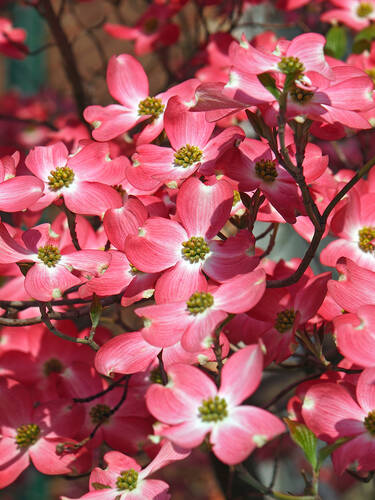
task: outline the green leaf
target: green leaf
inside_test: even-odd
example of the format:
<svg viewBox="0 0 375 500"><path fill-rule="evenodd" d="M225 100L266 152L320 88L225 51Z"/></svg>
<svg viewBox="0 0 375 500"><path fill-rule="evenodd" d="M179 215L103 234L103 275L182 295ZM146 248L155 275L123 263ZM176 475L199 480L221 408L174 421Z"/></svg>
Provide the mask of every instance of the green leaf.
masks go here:
<svg viewBox="0 0 375 500"><path fill-rule="evenodd" d="M347 33L346 29L342 26L332 26L327 33L326 38L325 53L330 56L334 57L338 59L343 59L346 53L347 49Z"/></svg>
<svg viewBox="0 0 375 500"><path fill-rule="evenodd" d="M90 309L90 317L92 325L92 326L95 330L99 323L102 311L102 305L97 295L95 294L94 294Z"/></svg>
<svg viewBox="0 0 375 500"><path fill-rule="evenodd" d="M343 437L338 439L335 443L328 445L325 446L319 450L318 457L318 467L319 469L325 460L327 458L339 447L348 441L352 439L352 437Z"/></svg>
<svg viewBox="0 0 375 500"><path fill-rule="evenodd" d="M266 73L263 73L258 75L258 79L263 86L278 100L280 96L281 92L280 91L276 86L276 84L275 80L270 74Z"/></svg>
<svg viewBox="0 0 375 500"><path fill-rule="evenodd" d="M375 25L370 25L358 33L354 39L353 49L353 53L359 54L366 50L370 49L371 41L375 39Z"/></svg>
<svg viewBox="0 0 375 500"><path fill-rule="evenodd" d="M91 483L91 485L95 490L110 489L111 489L111 486L105 485L100 483L94 482L95 483Z"/></svg>
<svg viewBox="0 0 375 500"><path fill-rule="evenodd" d="M314 433L303 424L293 421L287 418L284 419L284 420L288 426L291 436L295 443L301 447L304 452L307 459L312 466L314 470L316 470L317 464L317 444L318 440Z"/></svg>

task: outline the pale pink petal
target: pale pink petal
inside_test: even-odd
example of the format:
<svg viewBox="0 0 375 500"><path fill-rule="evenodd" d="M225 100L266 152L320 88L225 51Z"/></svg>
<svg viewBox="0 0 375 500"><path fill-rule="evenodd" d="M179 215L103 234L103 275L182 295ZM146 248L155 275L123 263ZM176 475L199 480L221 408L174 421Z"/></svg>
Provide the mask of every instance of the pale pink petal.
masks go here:
<svg viewBox="0 0 375 500"><path fill-rule="evenodd" d="M87 107L84 112L84 119L94 126L92 133L93 138L98 141L107 141L115 138L129 130L139 122L147 118L148 117L138 117L134 110L130 110L120 105L111 105L104 107L95 105Z"/></svg>
<svg viewBox="0 0 375 500"><path fill-rule="evenodd" d="M126 107L132 109L137 109L139 102L147 97L149 93L148 79L141 64L132 56L127 54L122 54L118 56L112 56L108 64L107 73L107 82L109 91L116 100Z"/></svg>
<svg viewBox="0 0 375 500"><path fill-rule="evenodd" d="M224 225L229 218L233 200L233 188L226 180L222 180L209 184L205 184L195 177L192 177L185 181L181 187L177 197L177 213L189 236L204 236L209 239L216 235Z"/></svg>
<svg viewBox="0 0 375 500"><path fill-rule="evenodd" d="M239 404L251 395L255 391L259 384L262 376L263 362L263 355L258 345L251 345L241 349L229 357L222 370L221 383L219 392L219 396L224 398L230 405L234 406Z"/></svg>
<svg viewBox="0 0 375 500"><path fill-rule="evenodd" d="M125 247L125 240L128 234L137 234L139 226L141 226L147 220L147 210L142 203L136 198L129 198L123 207L106 211L103 221L104 228L109 239L114 246L120 250L124 251Z"/></svg>
<svg viewBox="0 0 375 500"><path fill-rule="evenodd" d="M154 217L147 220L139 230L138 235L129 235L126 240L125 246L126 254L130 262L138 269L144 272L156 272L161 271L176 264L181 256L182 242L189 240L187 234L181 225L174 221L158 217Z"/></svg>
<svg viewBox="0 0 375 500"><path fill-rule="evenodd" d="M362 408L366 413L371 412L375 409L375 368L366 368L361 374L359 378L356 390L356 394L358 402Z"/></svg>
<svg viewBox="0 0 375 500"><path fill-rule="evenodd" d="M213 452L221 461L229 465L234 465L241 462L257 447L261 446L277 435L285 431L285 427L281 420L263 409L250 406L244 406L231 409L227 418L222 422L214 427L211 433L210 441L213 445Z"/></svg>
<svg viewBox="0 0 375 500"><path fill-rule="evenodd" d="M164 127L173 149L177 151L182 147L187 145L196 146L202 150L206 145L215 127L215 124L207 122L204 112L190 112L189 108L182 102L179 96L170 97L164 116Z"/></svg>
<svg viewBox="0 0 375 500"><path fill-rule="evenodd" d="M44 188L43 182L37 178L32 176L19 176L7 180L0 184L0 210L2 211L15 212L26 209L33 205L42 195Z"/></svg>
<svg viewBox="0 0 375 500"><path fill-rule="evenodd" d="M0 222L0 264L7 264L15 262L22 261L33 260L30 258L31 252L20 245L12 238L4 224Z"/></svg>
<svg viewBox="0 0 375 500"><path fill-rule="evenodd" d="M163 443L163 444L160 450L154 459L146 468L141 471L140 476L141 479L145 478L160 469L177 460L182 460L188 456L189 456L190 452L189 450L183 449L167 441Z"/></svg>
<svg viewBox="0 0 375 500"><path fill-rule="evenodd" d="M24 286L27 293L34 299L46 302L54 298L61 298L64 291L81 283L81 280L75 276L61 265L59 265L53 268L50 268L43 264L35 263L27 273Z"/></svg>
<svg viewBox="0 0 375 500"><path fill-rule="evenodd" d="M141 332L144 339L152 345L159 347L167 347L176 343L180 340L182 334L189 326L194 319L187 313L186 303L182 301L173 303L147 306L135 309L135 313L139 316L145 318L145 326Z"/></svg>
<svg viewBox="0 0 375 500"><path fill-rule="evenodd" d="M25 160L27 168L35 175L44 181L48 183L48 177L51 171L56 169L56 167L62 167L66 165L68 156L68 151L66 147L61 141L50 146L38 146L31 150Z"/></svg>
<svg viewBox="0 0 375 500"><path fill-rule="evenodd" d="M170 440L174 443L184 448L191 449L196 447L200 445L203 441L205 436L212 428L212 424L208 424L201 422L197 419L193 419L195 420L186 421L180 424L168 427L162 431L162 435Z"/></svg>
<svg viewBox="0 0 375 500"><path fill-rule="evenodd" d="M122 206L122 200L120 194L113 188L107 185L95 182L77 182L73 191L67 190L64 194L64 200L67 207L70 210L74 213L88 215L101 215L108 209L118 208Z"/></svg>
<svg viewBox="0 0 375 500"><path fill-rule="evenodd" d="M205 291L207 287L207 282L201 270L202 265L199 263L191 263L188 261L183 259L178 261L176 265L171 269L164 272L155 285L155 300L159 303L166 303L178 300L188 300L191 295L197 291Z"/></svg>
<svg viewBox="0 0 375 500"><path fill-rule="evenodd" d="M78 465L80 461L80 453L76 454L68 454L58 455L56 452L56 447L59 443L73 440L62 437L61 438L47 439L41 438L29 449L30 457L36 469L44 474L52 475L59 474L68 474L75 470L78 471L82 471L82 467Z"/></svg>
<svg viewBox="0 0 375 500"><path fill-rule="evenodd" d="M339 437L346 436L356 435L364 431L363 419L367 415L358 405L344 388L336 384L328 383L314 386L307 391L302 408L302 414L307 426L321 439L327 441L332 442Z"/></svg>
<svg viewBox="0 0 375 500"><path fill-rule="evenodd" d="M207 311L194 317L193 321L182 337L181 344L183 348L190 352L196 352L204 349L213 344L215 338L214 331L218 324L226 318L226 313L223 311L212 309L208 309Z"/></svg>
<svg viewBox="0 0 375 500"><path fill-rule="evenodd" d="M299 58L305 67L306 71L314 71L319 73L330 79L333 79L333 73L324 56L324 48L326 41L322 35L315 33L307 33L298 36L293 39L288 48L286 55L288 57L290 56Z"/></svg>
<svg viewBox="0 0 375 500"><path fill-rule="evenodd" d="M21 451L15 442L14 438L3 437L0 441L0 489L4 488L15 481L22 472L29 466L30 461L28 451Z"/></svg>
<svg viewBox="0 0 375 500"><path fill-rule="evenodd" d="M81 251L77 251L68 254L64 254L61 259L60 263L68 267L70 266L81 271L85 271L93 274L101 276L111 263L112 253L99 250L82 250Z"/></svg>
<svg viewBox="0 0 375 500"><path fill-rule="evenodd" d="M146 342L140 331L128 332L117 336L105 343L99 350L96 355L95 362L95 366L98 372L109 377L115 373L136 373L147 369L160 351L160 348L153 346Z"/></svg>
<svg viewBox="0 0 375 500"><path fill-rule="evenodd" d="M260 268L250 273L237 276L227 281L218 288L214 293L215 306L229 313L242 313L248 311L257 304L264 294L266 286L266 275L264 270Z"/></svg>

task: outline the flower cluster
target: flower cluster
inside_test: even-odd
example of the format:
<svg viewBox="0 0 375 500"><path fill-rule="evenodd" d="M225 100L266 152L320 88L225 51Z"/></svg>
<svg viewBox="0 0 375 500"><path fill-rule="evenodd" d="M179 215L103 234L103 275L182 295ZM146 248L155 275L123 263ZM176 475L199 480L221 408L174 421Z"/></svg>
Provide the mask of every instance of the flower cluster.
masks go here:
<svg viewBox="0 0 375 500"><path fill-rule="evenodd" d="M31 463L43 474L91 474L89 490L80 499L170 499L167 482L147 477L170 463L183 460L202 443L222 462L246 477L242 463L276 437L289 435L304 450L311 467L311 477L305 476L307 498L318 499L318 481L324 459L331 455L336 474L349 471L361 478L375 469L375 175L370 169L375 163L368 150L373 150L375 47L370 35L368 51L346 57L332 52L332 33L305 32L288 41L269 32L250 39L224 31L210 34L204 15L212 10L218 21L231 16L233 26L255 2L183 1L153 1L132 27L107 22L101 29L112 37L135 41L135 55L157 52L162 59L182 35L177 16L195 4L208 37L192 59L173 71L167 89L153 94L144 66L131 54L112 55L107 65L106 84L115 103L84 105L80 116L65 112L50 124L45 103L25 102L18 96L6 97L15 128L9 128L9 142L17 144L17 151L0 151L0 267L4 278L0 291L0 489L12 484ZM327 10L324 2L313 2L322 21L340 23L358 31L375 19L375 2L330 0L335 9ZM287 261L268 257L278 246L278 233L288 227L308 243L305 256ZM266 405L257 389L275 371L279 379L285 367L297 368L305 378L283 390ZM0 17L0 52L19 59L27 55L23 32ZM53 27L59 22L49 0L34 5ZM334 238L320 252L321 273L309 267L321 241L329 232ZM246 482L277 499L287 497L252 478ZM294 0L277 2L286 12L302 9L307 2ZM287 417L277 402L294 388ZM141 450L150 457L148 466L142 466ZM31 136L20 124L35 126ZM317 438L328 444L319 452Z"/></svg>

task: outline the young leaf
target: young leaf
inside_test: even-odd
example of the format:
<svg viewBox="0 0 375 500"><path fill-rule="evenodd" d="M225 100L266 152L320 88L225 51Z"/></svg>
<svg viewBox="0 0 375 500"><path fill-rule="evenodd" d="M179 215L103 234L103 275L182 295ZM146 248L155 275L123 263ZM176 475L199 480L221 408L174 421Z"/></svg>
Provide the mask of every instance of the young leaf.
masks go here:
<svg viewBox="0 0 375 500"><path fill-rule="evenodd" d="M343 59L346 53L347 47L347 34L346 29L342 26L332 26L327 33L326 38L325 53L330 56L334 57L338 59Z"/></svg>
<svg viewBox="0 0 375 500"><path fill-rule="evenodd" d="M312 466L315 471L317 464L317 442L318 440L314 433L303 424L293 421L287 418L284 419L288 427L292 438L300 447L301 447L305 454L307 459Z"/></svg>
<svg viewBox="0 0 375 500"><path fill-rule="evenodd" d="M375 25L370 25L361 31L355 36L354 41L352 52L357 54L361 53L365 50L370 49L371 41L375 39Z"/></svg>
<svg viewBox="0 0 375 500"><path fill-rule="evenodd" d="M339 439L334 443L329 445L325 446L319 450L318 457L318 467L319 469L325 460L327 458L339 447L343 444L353 438L351 437L343 437Z"/></svg>
<svg viewBox="0 0 375 500"><path fill-rule="evenodd" d="M97 326L98 326L102 311L102 305L99 299L95 293L93 297L92 303L90 309L90 317L92 325L92 326L95 330Z"/></svg>
<svg viewBox="0 0 375 500"><path fill-rule="evenodd" d="M96 490L109 489L112 487L110 486L95 482L90 485Z"/></svg>
<svg viewBox="0 0 375 500"><path fill-rule="evenodd" d="M281 92L280 91L276 86L276 84L275 80L270 74L266 73L263 73L258 75L258 79L263 86L278 100L280 96Z"/></svg>

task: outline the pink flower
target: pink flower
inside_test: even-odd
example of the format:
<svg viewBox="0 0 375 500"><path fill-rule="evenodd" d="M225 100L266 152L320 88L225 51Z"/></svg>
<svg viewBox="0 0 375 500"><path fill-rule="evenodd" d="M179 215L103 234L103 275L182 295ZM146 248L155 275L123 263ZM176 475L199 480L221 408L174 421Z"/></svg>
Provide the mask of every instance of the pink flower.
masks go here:
<svg viewBox="0 0 375 500"><path fill-rule="evenodd" d="M345 437L351 438L337 449L333 454L333 463L337 474L342 474L348 466L354 462L358 462L358 471L365 471L373 470L375 466L375 368L368 368L363 371L358 380L355 396L341 385L326 382L322 385L315 385L308 390L303 403L302 414L307 426L321 439L329 443L334 443L337 439Z"/></svg>
<svg viewBox="0 0 375 500"><path fill-rule="evenodd" d="M154 51L161 47L172 45L179 39L180 29L177 24L169 22L176 10L164 5L150 5L138 21L134 27L130 27L126 26L108 23L104 24L104 29L107 33L115 38L127 40L134 40L136 44L134 48L136 55L142 55Z"/></svg>
<svg viewBox="0 0 375 500"><path fill-rule="evenodd" d="M26 38L26 31L21 28L14 28L9 20L3 17L0 17L0 52L6 56L18 59L23 59L28 53L28 47L23 43Z"/></svg>
<svg viewBox="0 0 375 500"><path fill-rule="evenodd" d="M208 376L195 367L180 364L172 365L168 371L169 383L165 386L155 384L150 387L146 396L147 405L151 413L166 426L161 429L160 433L178 445L192 449L202 443L206 434L210 432L210 440L214 454L224 463L232 465L242 462L255 448L263 445L270 439L284 431L284 426L280 420L265 410L251 406L240 406L240 403L251 395L259 384L262 372L262 355L258 346L251 345L233 354L224 365L221 376L222 382L219 390Z"/></svg>
<svg viewBox="0 0 375 500"><path fill-rule="evenodd" d="M41 301L49 301L53 298L60 298L65 290L82 283L83 279L72 274L73 269L78 269L87 273L91 276L103 273L110 263L110 255L103 251L97 250L86 250L65 254L60 247L58 235L50 231L50 224L42 224L25 232L22 236L23 246L12 238L4 224L0 224L0 263L27 262L34 263L28 268L25 279L25 289L30 296Z"/></svg>
<svg viewBox="0 0 375 500"><path fill-rule="evenodd" d="M340 22L348 26L353 29L358 31L363 29L370 25L375 19L375 0L330 0L330 2L338 8L326 12L321 16L321 20L325 22L331 22L334 24Z"/></svg>
<svg viewBox="0 0 375 500"><path fill-rule="evenodd" d="M139 230L137 235L129 234L125 242L125 252L130 262L140 271L153 273L169 269L163 273L156 286L156 297L159 302L166 302L174 300L187 298L206 282L201 269L210 265L209 261L211 254L209 243L227 221L231 210L233 195L233 189L227 181L223 180L206 185L197 178L191 177L181 186L177 199L177 215L180 222L159 217L152 217L146 220ZM211 261L211 266L208 273L215 280L215 267Z"/></svg>
<svg viewBox="0 0 375 500"><path fill-rule="evenodd" d="M18 150L10 156L6 156L0 159L0 210L11 212L15 212L26 209L33 205L43 194L44 186L42 181L30 175L24 175L16 176L16 168L19 162L20 156Z"/></svg>
<svg viewBox="0 0 375 500"><path fill-rule="evenodd" d="M182 460L188 456L191 452L173 445L168 442L164 442L159 452L152 462L144 469L132 458L117 451L111 451L105 454L104 459L107 464L106 470L95 468L90 476L90 492L77 499L114 500L125 500L129 497L129 500L169 500L170 496L167 492L169 485L163 481L152 479L147 479L151 474L177 460ZM64 496L60 500L74 500Z"/></svg>
<svg viewBox="0 0 375 500"><path fill-rule="evenodd" d="M336 213L332 220L331 227L331 231L339 237L322 250L320 257L322 264L334 267L339 257L345 257L352 260L362 267L371 271L375 271L375 193L369 193L361 194L355 189L350 192L348 203Z"/></svg>
<svg viewBox="0 0 375 500"><path fill-rule="evenodd" d="M188 351L193 352L198 351L212 343L214 328L227 317L227 313L235 314L244 312L252 308L261 298L265 290L265 273L263 269L259 269L250 273L237 276L218 287L203 286L193 293L187 301L171 302L143 307L136 309L136 314L144 318L145 326L141 334L150 344L161 347L166 347L174 344L181 339L182 347Z"/></svg>
<svg viewBox="0 0 375 500"><path fill-rule="evenodd" d="M109 92L121 105L115 104L104 107L100 106L89 106L84 113L85 119L94 126L93 137L99 141L106 141L114 138L124 133L145 120L151 119L151 124L147 125L138 139L138 143L149 142L156 138L163 131L163 113L169 98L174 95L180 95L183 100L188 102L192 99L195 88L199 82L198 80L188 80L179 85L171 88L167 91L150 98L148 78L141 65L134 57L126 54L111 57L108 65L107 74L107 81Z"/></svg>
<svg viewBox="0 0 375 500"><path fill-rule="evenodd" d="M71 439L83 420L83 409L73 406L71 402L62 399L36 405L30 395L30 391L20 384L6 378L0 378L0 427L1 431L0 448L0 489L12 483L29 465L31 460L38 471L47 474L66 474L83 468L79 464L80 454L60 456L56 452L56 446L60 443Z"/></svg>
<svg viewBox="0 0 375 500"><path fill-rule="evenodd" d="M85 141L82 147L74 154L70 156L65 145L61 142L46 147L38 146L31 151L25 161L27 166L33 173L45 183L44 195L31 209L36 210L43 209L62 196L68 209L75 213L91 215L101 215L108 209L122 206L122 202L119 193L107 184L117 185L125 176L125 165L120 157L115 160L110 160L108 145L95 143L91 141Z"/></svg>
<svg viewBox="0 0 375 500"><path fill-rule="evenodd" d="M207 122L204 113L190 112L188 107L177 96L170 99L165 113L164 124L165 130L172 147L170 148L162 147L152 144L143 144L138 147L133 157L136 163L140 165L145 174L164 183L184 179L190 176L198 169L200 173L207 174L207 170L212 169L218 156L227 149L234 146L236 140L242 140L244 136L242 129L238 127L229 127L211 139L215 127L214 123Z"/></svg>

